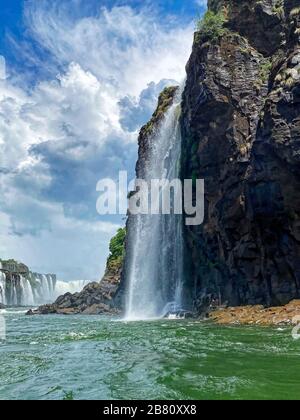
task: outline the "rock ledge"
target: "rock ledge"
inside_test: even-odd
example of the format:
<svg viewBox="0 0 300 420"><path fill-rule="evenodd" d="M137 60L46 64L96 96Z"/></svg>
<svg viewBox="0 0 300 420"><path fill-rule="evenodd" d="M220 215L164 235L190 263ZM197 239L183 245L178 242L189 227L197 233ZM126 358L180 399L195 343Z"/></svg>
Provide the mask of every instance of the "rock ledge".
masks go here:
<svg viewBox="0 0 300 420"><path fill-rule="evenodd" d="M297 321L296 317L300 317L300 300L293 300L287 305L280 307L265 308L259 305L253 306L232 307L216 310L210 313L209 318L216 323L220 325L249 325L270 326L291 325L295 325L299 323L299 318Z"/></svg>

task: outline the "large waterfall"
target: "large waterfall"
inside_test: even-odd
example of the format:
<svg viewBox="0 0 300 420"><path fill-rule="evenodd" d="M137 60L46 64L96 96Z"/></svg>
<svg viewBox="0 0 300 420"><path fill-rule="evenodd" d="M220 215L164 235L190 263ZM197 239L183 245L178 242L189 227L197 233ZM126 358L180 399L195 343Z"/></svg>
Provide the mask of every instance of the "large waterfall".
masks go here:
<svg viewBox="0 0 300 420"><path fill-rule="evenodd" d="M50 274L46 275L34 273L30 273L27 277L17 274L0 272L0 303L9 306L35 306L53 302L60 296L68 292L73 293L81 291L88 283L88 281L79 281L65 282L56 280L56 276Z"/></svg>
<svg viewBox="0 0 300 420"><path fill-rule="evenodd" d="M127 279L127 283L129 288L128 293L126 313L126 320L133 320L150 319L162 317L173 308L180 308L182 304L183 251L182 216L173 214L169 215L131 215L129 222L129 249ZM181 91L179 91L172 105L166 114L159 128L149 141L143 177L149 183L154 179L163 179L172 180L180 178L181 142L181 136L179 119L180 111Z"/></svg>

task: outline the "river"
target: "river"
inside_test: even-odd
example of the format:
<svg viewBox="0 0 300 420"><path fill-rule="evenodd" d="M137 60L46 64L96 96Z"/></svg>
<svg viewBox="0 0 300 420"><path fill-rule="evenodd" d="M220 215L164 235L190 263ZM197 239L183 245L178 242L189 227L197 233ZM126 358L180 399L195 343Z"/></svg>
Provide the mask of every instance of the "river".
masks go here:
<svg viewBox="0 0 300 420"><path fill-rule="evenodd" d="M199 321L185 321L165 320L144 322L129 322L101 317L77 316L45 316L27 317L21 308L2 311L0 316L5 318L8 339L0 344L0 399L30 400L77 399L97 400L112 399L300 399L300 341L293 340L290 328L222 327Z"/></svg>

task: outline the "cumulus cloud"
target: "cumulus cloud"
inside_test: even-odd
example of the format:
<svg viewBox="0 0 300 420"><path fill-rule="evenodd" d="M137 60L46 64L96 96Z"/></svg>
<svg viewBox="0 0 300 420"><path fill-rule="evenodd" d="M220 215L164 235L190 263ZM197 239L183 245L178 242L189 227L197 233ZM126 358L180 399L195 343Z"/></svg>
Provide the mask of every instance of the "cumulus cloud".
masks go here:
<svg viewBox="0 0 300 420"><path fill-rule="evenodd" d="M157 23L154 16L127 7L103 8L92 17L73 16L72 8L59 7L60 2L40 0L39 2L26 2L25 12L28 29L35 42L47 50L50 58L46 63L48 74L53 73L53 77L38 82L32 86L28 86L20 73L16 84L12 79L0 79L0 231L5 239L0 248L1 256L21 258L37 270L37 265L44 265L47 272L61 264L60 275L67 279L94 277L103 270L107 253L109 238L121 223L120 219L112 220L100 219L96 212L96 183L99 178L108 177L117 178L119 170L127 170L132 177L137 153L137 129L147 121L154 109L158 95L165 86L184 77L184 67L190 51L192 39L192 27L166 27ZM28 46L26 52L37 66L41 63ZM85 261L89 268L83 272Z"/></svg>
<svg viewBox="0 0 300 420"><path fill-rule="evenodd" d="M61 208L58 205L47 208L42 212L38 212L39 221L42 213L45 218L50 217L51 219L49 226L52 229L45 229L38 235L33 235L28 231L20 236L16 236L15 229L18 231L21 222L26 224L26 231L33 222L32 218L37 215L33 213L31 219L24 220L25 212L23 211L20 218L12 217L17 224L12 223L12 218L5 212L0 212L0 234L2 239L0 243L0 254L2 258L8 258L12 256L17 259L26 262L33 271L47 273L55 272L59 278L68 280L75 279L98 280L103 273L108 252L108 244L110 239L119 227L114 224L106 222L100 222L92 223L87 221L83 222L75 218L66 218Z"/></svg>
<svg viewBox="0 0 300 420"><path fill-rule="evenodd" d="M100 80L114 86L122 96L129 93L138 96L143 89L152 81L158 83L163 77L181 81L184 76L184 65L190 52L193 28L193 23L186 27L177 27L163 26L157 22L155 14L145 10L138 11L128 7L115 7L110 10L101 7L96 17L87 17L83 19L76 19L69 9L61 8L61 2L40 0L39 2L31 2L31 7L25 10L28 26L36 40L49 50L58 63L68 63L72 61L80 64L82 68L90 70Z"/></svg>
<svg viewBox="0 0 300 420"><path fill-rule="evenodd" d="M140 128L145 122L149 120L155 108L157 103L157 99L159 95L163 90L165 88L169 86L176 86L178 82L171 80L163 80L156 84L153 82L149 83L148 87L140 93L139 98L133 97L128 95L121 99L119 103L120 111L120 122L123 129L128 131L133 132Z"/></svg>

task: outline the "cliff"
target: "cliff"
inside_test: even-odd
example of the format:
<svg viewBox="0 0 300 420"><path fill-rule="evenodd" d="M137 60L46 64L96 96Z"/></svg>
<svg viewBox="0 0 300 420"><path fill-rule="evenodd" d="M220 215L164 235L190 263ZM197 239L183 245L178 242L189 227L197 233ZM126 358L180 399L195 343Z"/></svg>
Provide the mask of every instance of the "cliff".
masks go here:
<svg viewBox="0 0 300 420"><path fill-rule="evenodd" d="M208 13L196 32L192 54L187 65L187 81L182 104L183 178L200 178L205 180L205 220L203 225L198 227L185 227L186 262L185 267L187 282L194 308L201 312L213 300L235 306L251 304L272 305L283 305L300 296L300 136L300 13L299 2L294 0L276 1L233 0L227 1L210 0Z"/></svg>

